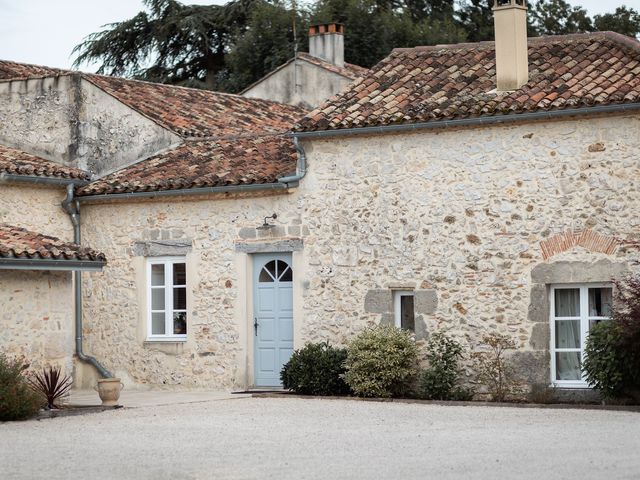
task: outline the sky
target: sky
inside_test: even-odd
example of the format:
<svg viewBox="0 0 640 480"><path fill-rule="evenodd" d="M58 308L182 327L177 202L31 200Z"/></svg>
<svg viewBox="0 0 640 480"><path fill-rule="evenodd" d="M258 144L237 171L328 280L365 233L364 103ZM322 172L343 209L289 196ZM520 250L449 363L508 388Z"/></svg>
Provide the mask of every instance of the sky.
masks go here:
<svg viewBox="0 0 640 480"><path fill-rule="evenodd" d="M142 0L0 0L0 59L9 60L61 68L69 68L73 61L71 54L73 47L79 43L89 34L101 30L101 26L130 18L143 9ZM615 11L616 7L623 4L640 11L640 0L567 0L573 5L579 5L587 9L590 15ZM186 0L182 3L197 4L222 4L225 0ZM96 66L83 66L84 71L94 71Z"/></svg>

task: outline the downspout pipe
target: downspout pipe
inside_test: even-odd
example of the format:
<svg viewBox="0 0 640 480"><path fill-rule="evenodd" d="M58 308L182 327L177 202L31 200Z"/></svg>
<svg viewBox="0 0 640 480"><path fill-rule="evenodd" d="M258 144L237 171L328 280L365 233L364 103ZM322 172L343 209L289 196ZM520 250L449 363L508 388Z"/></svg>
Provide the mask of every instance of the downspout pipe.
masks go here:
<svg viewBox="0 0 640 480"><path fill-rule="evenodd" d="M278 178L279 182L287 185L288 186L293 186L297 185L300 180L306 175L307 171L306 153L302 146L299 143L298 137L294 136L293 141L295 148L298 154L298 160L296 166L296 172L294 175Z"/></svg>
<svg viewBox="0 0 640 480"><path fill-rule="evenodd" d="M94 366L103 378L113 378L113 374L106 369L97 359L91 356L87 355L83 352L82 331L82 282L81 271L75 269L74 273L75 329L76 335L75 340L76 354L79 359ZM81 245L80 212L79 202L74 199L74 192L75 186L72 182L67 185L67 194L62 203L62 207L69 215L73 226L74 234L74 243Z"/></svg>

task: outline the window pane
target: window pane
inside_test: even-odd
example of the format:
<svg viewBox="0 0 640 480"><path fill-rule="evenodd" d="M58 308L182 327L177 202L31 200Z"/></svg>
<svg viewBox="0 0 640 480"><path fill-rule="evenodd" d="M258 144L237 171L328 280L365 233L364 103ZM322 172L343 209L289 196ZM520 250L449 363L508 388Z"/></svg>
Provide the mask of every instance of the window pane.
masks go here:
<svg viewBox="0 0 640 480"><path fill-rule="evenodd" d="M414 307L414 297L411 295L402 295L400 298L401 322L401 328L413 331L415 330Z"/></svg>
<svg viewBox="0 0 640 480"><path fill-rule="evenodd" d="M173 320L173 333L177 335L180 334L187 334L186 319L186 312L180 312L178 313L174 313Z"/></svg>
<svg viewBox="0 0 640 480"><path fill-rule="evenodd" d="M151 291L151 310L165 310L165 289L161 288L152 288Z"/></svg>
<svg viewBox="0 0 640 480"><path fill-rule="evenodd" d="M291 268L288 268L287 266L287 268L281 276L279 280L279 281L284 282L291 282L292 280L292 272Z"/></svg>
<svg viewBox="0 0 640 480"><path fill-rule="evenodd" d="M567 320L565 321L556 321L556 348L580 348L581 344L580 325L580 320Z"/></svg>
<svg viewBox="0 0 640 480"><path fill-rule="evenodd" d="M152 313L152 335L165 335L165 313Z"/></svg>
<svg viewBox="0 0 640 480"><path fill-rule="evenodd" d="M581 367L580 352L556 352L556 380L581 380Z"/></svg>
<svg viewBox="0 0 640 480"><path fill-rule="evenodd" d="M155 264L151 266L151 286L160 286L164 285L164 264Z"/></svg>
<svg viewBox="0 0 640 480"><path fill-rule="evenodd" d="M589 331L596 325L600 323L609 320L589 320Z"/></svg>
<svg viewBox="0 0 640 480"><path fill-rule="evenodd" d="M186 310L186 287L181 287L179 288L174 288L173 303L174 303L173 308L175 310Z"/></svg>
<svg viewBox="0 0 640 480"><path fill-rule="evenodd" d="M174 263L173 266L173 285L186 285L186 265L183 263Z"/></svg>
<svg viewBox="0 0 640 480"><path fill-rule="evenodd" d="M580 316L580 289L555 289L555 317L576 317Z"/></svg>
<svg viewBox="0 0 640 480"><path fill-rule="evenodd" d="M274 278L270 275L265 266L261 271L260 275L259 276L259 282L274 282Z"/></svg>
<svg viewBox="0 0 640 480"><path fill-rule="evenodd" d="M588 292L589 302L589 316L608 317L611 315L612 294L612 288L589 288Z"/></svg>

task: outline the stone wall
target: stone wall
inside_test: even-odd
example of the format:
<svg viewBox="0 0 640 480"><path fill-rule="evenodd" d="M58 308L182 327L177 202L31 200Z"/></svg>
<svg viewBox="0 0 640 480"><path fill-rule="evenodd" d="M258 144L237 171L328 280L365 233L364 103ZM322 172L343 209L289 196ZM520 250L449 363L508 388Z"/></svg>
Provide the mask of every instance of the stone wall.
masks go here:
<svg viewBox="0 0 640 480"><path fill-rule="evenodd" d="M447 329L471 349L476 349L484 332L506 333L518 341L521 367L535 378L548 378L548 325L541 300L547 287L541 276L540 265L580 264L586 272L597 270L602 279L610 265L611 275L636 268L640 200L635 193L639 171L638 161L640 120L635 115L374 136L342 137L302 142L308 157L310 172L293 194L268 197L155 200L146 202L83 205L84 240L108 255L109 264L103 273L89 275L86 281L85 316L89 349L120 375L135 383L174 384L215 387L244 386L251 383L251 318L249 253L242 245L297 240L304 248L294 254L295 347L307 341L327 340L342 345L367 326L390 321L389 298L393 289L414 289L422 339L437 329ZM176 346L145 343L144 248L153 249L149 242L166 240L188 243L189 341ZM615 238L616 249L600 248L598 242L577 242L545 259L541 244L559 233L589 230L605 238ZM278 215L276 227L266 232L254 228L275 211Z"/></svg>
<svg viewBox="0 0 640 480"><path fill-rule="evenodd" d="M0 269L0 304L3 308L0 312L0 352L11 358L22 357L30 365L32 370L39 369L47 365L59 366L68 374L72 374L74 345L73 318L72 272L10 271Z"/></svg>
<svg viewBox="0 0 640 480"><path fill-rule="evenodd" d="M0 143L61 163L90 171L99 176L150 155L179 141L177 136L128 107L78 75L60 76L0 82Z"/></svg>
<svg viewBox="0 0 640 480"><path fill-rule="evenodd" d="M73 228L68 216L60 206L66 195L65 187L49 187L23 183L10 183L0 182L0 222L24 228L41 233L57 237L66 241L73 241Z"/></svg>
<svg viewBox="0 0 640 480"><path fill-rule="evenodd" d="M258 82L241 94L246 97L265 99L310 108L316 107L332 96L343 90L352 80L302 60L298 60L279 69Z"/></svg>

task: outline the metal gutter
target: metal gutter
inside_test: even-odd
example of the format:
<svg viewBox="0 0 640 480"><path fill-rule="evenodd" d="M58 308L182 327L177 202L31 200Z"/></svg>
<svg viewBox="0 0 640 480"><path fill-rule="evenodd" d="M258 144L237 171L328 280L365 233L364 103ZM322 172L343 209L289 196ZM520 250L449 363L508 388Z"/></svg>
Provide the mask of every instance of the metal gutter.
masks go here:
<svg viewBox="0 0 640 480"><path fill-rule="evenodd" d="M80 271L101 271L103 267L106 263L101 261L65 260L41 259L24 259L10 257L12 258L0 258L0 269L23 270L33 270Z"/></svg>
<svg viewBox="0 0 640 480"><path fill-rule="evenodd" d="M295 138L308 138L329 137L406 132L421 130L497 124L564 118L575 116L611 113L619 113L632 112L640 110L640 103L632 103L628 104L621 104L560 110L554 110L546 112L537 112L491 116L492 117L476 117L467 119L447 120L428 122L421 122L410 124L386 125L381 126L302 132L293 132L289 135Z"/></svg>
<svg viewBox="0 0 640 480"><path fill-rule="evenodd" d="M290 186L283 183L271 183L267 184L258 184L236 185L216 187L207 187L183 189L154 191L90 195L76 197L76 201L82 203L91 201L94 202L131 199L150 198L156 198L178 196L199 195L217 193L231 193L266 190L286 190Z"/></svg>
<svg viewBox="0 0 640 480"><path fill-rule="evenodd" d="M94 366L103 378L113 378L113 375L94 357L87 355L83 352L82 333L82 279L80 270L74 270L74 292L75 314L75 334L76 354L81 361L88 363ZM62 208L69 214L74 230L74 241L77 245L81 245L80 214L80 205L78 201L74 199L74 194L75 186L72 182L67 185L67 194L62 203Z"/></svg>
<svg viewBox="0 0 640 480"><path fill-rule="evenodd" d="M72 183L78 186L83 186L89 184L90 182L86 180L79 180L67 178L34 176L28 175L21 175L4 173L0 173L0 181L3 182L29 183L62 186L66 187L68 184Z"/></svg>

